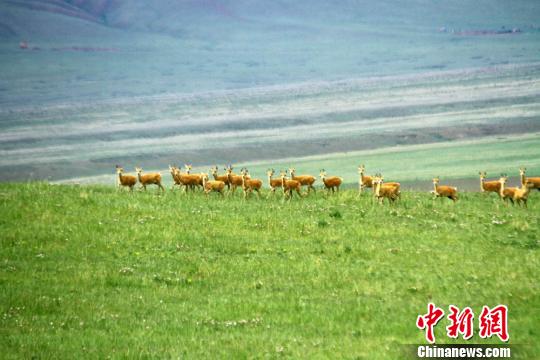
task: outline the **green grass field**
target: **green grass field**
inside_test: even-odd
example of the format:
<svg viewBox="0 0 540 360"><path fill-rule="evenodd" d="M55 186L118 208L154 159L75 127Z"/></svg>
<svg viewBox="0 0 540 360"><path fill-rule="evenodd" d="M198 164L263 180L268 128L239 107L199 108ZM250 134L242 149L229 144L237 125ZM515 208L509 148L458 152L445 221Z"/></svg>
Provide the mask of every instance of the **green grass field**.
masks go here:
<svg viewBox="0 0 540 360"><path fill-rule="evenodd" d="M321 194L284 203L279 195L272 199L221 198L167 191L159 197L155 191L130 193L103 186L71 186L40 183L0 184L0 285L0 346L3 358L123 358L127 357L236 358L329 358L397 359L405 356L405 344L425 343L424 334L414 326L417 315L424 313L430 300L447 311L449 304L472 307L478 317L482 305L508 304L510 344L522 344L515 358L538 358L540 353L538 324L540 304L539 285L540 192L531 193L528 209L504 206L497 198L475 193L463 193L457 205L445 200L432 200L428 193L404 192L402 201L394 206L374 204L366 193L360 200L352 189L327 199ZM464 342L449 340L445 335L446 319L436 327L437 343ZM477 317L472 343L499 343L498 338L483 340L477 336Z"/></svg>

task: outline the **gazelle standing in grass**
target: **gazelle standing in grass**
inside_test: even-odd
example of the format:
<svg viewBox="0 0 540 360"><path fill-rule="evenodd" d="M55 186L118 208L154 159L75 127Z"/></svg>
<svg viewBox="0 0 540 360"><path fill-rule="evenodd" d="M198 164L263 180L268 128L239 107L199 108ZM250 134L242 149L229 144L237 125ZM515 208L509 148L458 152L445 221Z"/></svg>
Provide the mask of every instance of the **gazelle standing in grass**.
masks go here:
<svg viewBox="0 0 540 360"><path fill-rule="evenodd" d="M289 198L289 200L292 198L293 194L293 189L297 193L299 197L303 197L302 193L301 192L301 184L299 181L290 179L286 179L287 175L286 171L281 171L280 176L282 183L283 192L285 197Z"/></svg>
<svg viewBox="0 0 540 360"><path fill-rule="evenodd" d="M446 197L450 199L454 202L458 201L458 197L457 192L458 192L457 187L450 186L444 185L439 185L440 180L439 177L435 177L434 179L433 177L433 184L434 188L435 189L430 192L436 196L434 197L438 197L442 198Z"/></svg>
<svg viewBox="0 0 540 360"><path fill-rule="evenodd" d="M383 184L383 178L380 174L372 178L372 183L374 195L378 200L381 205L386 197L390 201L388 202L394 203L396 199L400 198L400 187L393 184Z"/></svg>
<svg viewBox="0 0 540 360"><path fill-rule="evenodd" d="M202 177L200 174L196 174L182 173L180 168L176 168L176 172L178 180L184 187L186 194L188 190L190 190L194 191L196 187L201 186Z"/></svg>
<svg viewBox="0 0 540 360"><path fill-rule="evenodd" d="M269 195L274 195L275 193L276 188L281 188L282 186L282 180L281 178L275 179L272 178L274 174L274 169L268 169L266 173L268 178L268 183L270 188L270 192L268 196L269 197L271 196Z"/></svg>
<svg viewBox="0 0 540 360"><path fill-rule="evenodd" d="M242 186L244 197L245 199L252 191L256 191L258 197L260 198L260 188L261 190L263 184L262 180L258 179L254 179L248 178L249 174L248 175L248 170L244 168L244 169L241 170Z"/></svg>
<svg viewBox="0 0 540 360"><path fill-rule="evenodd" d="M535 184L531 182L526 182L522 187L518 189L514 192L513 199L514 203L519 205L523 205L526 209L527 205L527 202L529 194L531 189L535 188Z"/></svg>
<svg viewBox="0 0 540 360"><path fill-rule="evenodd" d="M501 199L506 203L507 203L509 199L511 203L514 204L514 196L515 192L519 189L516 187L506 187L506 185L508 178L505 174L501 174L499 181L501 185L499 190L500 192L499 194Z"/></svg>
<svg viewBox="0 0 540 360"><path fill-rule="evenodd" d="M141 188L144 188L145 192L146 190L146 186L152 184L156 185L164 192L165 190L162 185L161 182L162 178L161 173L154 173L142 174L143 170L142 168L138 167L135 168L135 169L137 173L139 182L141 183Z"/></svg>
<svg viewBox="0 0 540 360"><path fill-rule="evenodd" d="M227 190L231 189L230 188L230 186L227 174L221 175L218 174L218 168L219 167L215 166L211 168L211 172L214 178L214 180L224 182L227 187Z"/></svg>
<svg viewBox="0 0 540 360"><path fill-rule="evenodd" d="M535 184L532 182L526 182L519 187L506 187L507 177L506 175L502 175L499 181L501 185L500 191L500 195L501 199L507 203L508 199L513 204L524 205L522 206L527 207L527 202L530 190L535 188Z"/></svg>
<svg viewBox="0 0 540 360"><path fill-rule="evenodd" d="M242 187L242 176L238 175L236 175L232 172L233 168L232 165L228 165L226 169L226 173L228 178L228 181L230 185L229 194L233 194L234 195L236 190L238 187Z"/></svg>
<svg viewBox="0 0 540 360"><path fill-rule="evenodd" d="M301 185L302 186L306 186L308 187L307 192L308 195L312 189L316 194L316 190L313 184L315 183L316 179L314 176L310 175L303 175L295 176L295 168L289 168L289 171L291 180L293 180L298 181Z"/></svg>
<svg viewBox="0 0 540 360"><path fill-rule="evenodd" d="M171 165L169 165L169 169L173 180L173 184L171 188L171 190L175 190L175 186L179 186L181 188L186 186L182 181L180 174L180 169L175 166Z"/></svg>
<svg viewBox="0 0 540 360"><path fill-rule="evenodd" d="M124 169L119 165L116 165L116 171L118 176L117 180L118 178L117 185L119 190L121 186L125 187L129 187L129 190L132 192L135 185L136 185L137 181L137 177L133 175L124 175L123 173Z"/></svg>
<svg viewBox="0 0 540 360"><path fill-rule="evenodd" d="M372 176L368 176L364 175L365 171L365 165L364 164L360 165L359 165L358 169L359 179L359 196L365 188L372 188L373 186L373 180Z"/></svg>
<svg viewBox="0 0 540 360"><path fill-rule="evenodd" d="M215 192L219 193L222 197L224 196L224 192L225 184L223 181L219 180L209 180L208 175L209 174L203 173L200 175L202 176L203 184L203 190L206 196L208 196L210 192Z"/></svg>
<svg viewBox="0 0 540 360"><path fill-rule="evenodd" d="M540 192L540 177L526 177L526 168L524 167L520 167L520 174L521 182L522 186L525 186L526 182L527 183L533 184L532 185L531 189L536 189Z"/></svg>
<svg viewBox="0 0 540 360"><path fill-rule="evenodd" d="M499 180L486 181L487 174L484 170L484 172L480 171L479 173L480 181L480 188L482 193L486 193L493 192L498 193L496 194L500 196L500 190L501 184Z"/></svg>
<svg viewBox="0 0 540 360"><path fill-rule="evenodd" d="M324 186L329 194L331 190L333 194L335 191L339 192L339 188L343 182L343 178L336 176L326 177L327 175L326 171L323 169L321 170L320 171L320 175L319 175L322 181Z"/></svg>
<svg viewBox="0 0 540 360"><path fill-rule="evenodd" d="M203 180L202 182L203 173L195 174L191 174L190 172L192 168L192 165L190 164L185 164L184 166L188 175L194 176L198 178L198 182L194 185L198 187L203 187Z"/></svg>

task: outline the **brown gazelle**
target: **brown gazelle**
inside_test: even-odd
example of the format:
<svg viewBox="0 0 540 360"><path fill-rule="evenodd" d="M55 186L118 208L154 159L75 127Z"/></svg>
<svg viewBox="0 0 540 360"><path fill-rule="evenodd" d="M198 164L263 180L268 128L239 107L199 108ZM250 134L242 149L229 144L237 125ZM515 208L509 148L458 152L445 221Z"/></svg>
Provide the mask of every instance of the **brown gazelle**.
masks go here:
<svg viewBox="0 0 540 360"><path fill-rule="evenodd" d="M514 203L514 196L515 192L519 189L516 187L506 187L506 183L508 178L505 174L501 174L499 181L501 185L500 188L500 198L506 202L509 200L513 203Z"/></svg>
<svg viewBox="0 0 540 360"><path fill-rule="evenodd" d="M365 165L363 164L359 165L358 169L359 177L359 194L361 194L364 189L367 188L372 188L373 186L373 177L364 175L365 171Z"/></svg>
<svg viewBox="0 0 540 360"><path fill-rule="evenodd" d="M282 186L282 180L281 178L275 179L272 178L274 174L274 169L268 169L266 173L268 178L268 182L270 189L270 194L267 196L274 195L275 193L276 188L281 188Z"/></svg>
<svg viewBox="0 0 540 360"><path fill-rule="evenodd" d="M286 179L286 173L285 171L281 171L280 176L282 182L282 186L284 195L290 199L292 198L293 194L293 190L295 190L298 195L298 196L302 197L301 190L301 184L300 182L296 180Z"/></svg>
<svg viewBox="0 0 540 360"><path fill-rule="evenodd" d="M199 174L195 174L181 173L181 172L180 168L176 168L176 175L179 182L184 186L184 190L186 191L190 190L194 191L195 187L199 186L202 179L200 175Z"/></svg>
<svg viewBox="0 0 540 360"><path fill-rule="evenodd" d="M181 188L186 185L181 181L180 171L176 166L170 165L169 164L169 169L173 180L173 184L171 188L171 190L174 190L175 186L179 186Z"/></svg>
<svg viewBox="0 0 540 360"><path fill-rule="evenodd" d="M163 191L165 191L161 183L162 178L160 173L154 173L142 174L143 169L139 167L136 167L135 169L137 173L139 182L141 183L141 187L145 190L147 185L152 185L152 184L156 185Z"/></svg>
<svg viewBox="0 0 540 360"><path fill-rule="evenodd" d="M190 164L185 164L184 166L188 175L194 176L198 178L198 182L194 185L198 186L203 187L203 179L202 181L203 174L191 174L190 172L192 168L192 165Z"/></svg>
<svg viewBox="0 0 540 360"><path fill-rule="evenodd" d="M392 204L396 199L400 198L400 187L390 184L383 184L383 176L378 175L372 178L372 183L374 195L378 200L382 204L386 197Z"/></svg>
<svg viewBox="0 0 540 360"><path fill-rule="evenodd" d="M400 188L401 184L398 182L386 182L382 181L384 180L383 176L379 173L374 177L372 177L372 183L375 179L376 178L380 178L383 187L392 187L396 188L396 192L399 198L401 198L401 193ZM373 194L376 198L375 189L375 185L373 182Z"/></svg>
<svg viewBox="0 0 540 360"><path fill-rule="evenodd" d="M261 190L263 184L262 180L258 179L254 179L248 178L248 170L244 168L244 169L241 170L242 186L242 187L245 199L252 191L256 191L257 194L260 199L260 188Z"/></svg>
<svg viewBox="0 0 540 360"><path fill-rule="evenodd" d="M308 195L312 189L316 193L316 188L312 185L315 183L316 179L314 176L310 175L303 175L295 176L295 172L296 172L295 168L289 168L289 171L291 180L293 180L298 181L301 185L302 186L306 186L308 187L307 192Z"/></svg>
<svg viewBox="0 0 540 360"><path fill-rule="evenodd" d="M480 181L480 188L482 193L486 193L493 192L498 193L496 194L500 196L500 190L501 184L499 180L486 181L487 174L484 170L484 172L480 171L479 173Z"/></svg>
<svg viewBox="0 0 540 360"><path fill-rule="evenodd" d="M215 167L211 168L211 172L214 178L214 180L224 182L227 187L228 191L230 188L230 186L227 174L221 175L218 174L218 168L217 166L213 166Z"/></svg>
<svg viewBox="0 0 540 360"><path fill-rule="evenodd" d="M242 176L238 175L236 175L232 172L233 168L232 165L228 165L226 169L228 180L230 187L229 193L230 193L234 194L236 190L238 187L242 187ZM251 177L247 176L245 177L248 179Z"/></svg>
<svg viewBox="0 0 540 360"><path fill-rule="evenodd" d="M203 189L206 196L211 192L216 192L224 196L224 192L225 184L223 181L219 180L209 180L208 176L209 175L204 173L200 175L202 175L203 185Z"/></svg>
<svg viewBox="0 0 540 360"><path fill-rule="evenodd" d="M522 187L517 189L514 193L513 197L513 201L515 204L522 205L527 208L527 203L528 197L530 190L534 188L535 184L531 182L526 182Z"/></svg>
<svg viewBox="0 0 540 360"><path fill-rule="evenodd" d="M331 190L333 194L335 191L339 192L339 188L344 180L340 177L336 176L326 177L327 173L323 168L321 171L320 169L320 175L319 175L328 193L330 193Z"/></svg>
<svg viewBox="0 0 540 360"><path fill-rule="evenodd" d="M439 177L434 177L433 180L434 189L431 193L438 197L442 198L446 197L450 199L454 202L458 200L457 189L456 187L444 185L439 185L440 180Z"/></svg>
<svg viewBox="0 0 540 360"><path fill-rule="evenodd" d="M124 169L120 166L116 164L116 170L118 177L118 189L121 186L125 187L129 187L130 191L133 191L133 187L136 185L137 181L137 177L133 175L124 175L123 173Z"/></svg>
<svg viewBox="0 0 540 360"><path fill-rule="evenodd" d="M520 167L520 174L521 182L522 186L525 186L526 182L527 183L533 184L532 185L531 189L536 189L540 192L540 177L526 177L526 168L524 167Z"/></svg>

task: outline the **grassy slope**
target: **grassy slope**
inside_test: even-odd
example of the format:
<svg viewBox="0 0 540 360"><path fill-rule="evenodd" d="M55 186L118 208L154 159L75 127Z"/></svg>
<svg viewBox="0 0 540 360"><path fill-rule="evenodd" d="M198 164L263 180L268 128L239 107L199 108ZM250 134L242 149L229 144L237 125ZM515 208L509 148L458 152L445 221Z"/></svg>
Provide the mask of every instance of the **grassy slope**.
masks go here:
<svg viewBox="0 0 540 360"><path fill-rule="evenodd" d="M295 357L401 358L403 344L424 342L423 335L414 325L417 314L423 313L429 300L446 309L448 305L471 306L478 316L482 305L508 304L511 343L528 344L520 351L525 358L538 357L539 261L538 251L540 194L532 194L529 210L503 206L496 198L464 193L456 206L446 201L432 201L427 194L405 193L403 202L394 207L373 205L368 197L358 200L352 191L330 199L321 196L284 203L279 200L204 199L200 194L186 196L169 192L159 197L152 192L132 194L115 192L111 187L54 186L32 182L28 184L0 184L0 285L0 346L5 357L87 357L165 355L195 358L210 354L216 357L273 356L281 353ZM436 329L438 341L447 342L442 321ZM472 342L484 342L475 336Z"/></svg>

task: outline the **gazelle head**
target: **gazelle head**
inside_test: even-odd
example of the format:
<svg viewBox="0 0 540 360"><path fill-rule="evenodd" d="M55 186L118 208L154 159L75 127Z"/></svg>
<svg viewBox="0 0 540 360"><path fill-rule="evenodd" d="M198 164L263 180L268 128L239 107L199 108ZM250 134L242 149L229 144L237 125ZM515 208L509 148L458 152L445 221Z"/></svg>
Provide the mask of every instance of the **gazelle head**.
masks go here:
<svg viewBox="0 0 540 360"><path fill-rule="evenodd" d="M212 175L216 176L218 172L218 168L219 167L215 166L210 169L210 170L212 174Z"/></svg>
<svg viewBox="0 0 540 360"><path fill-rule="evenodd" d="M437 177L434 177L432 181L434 185L438 185L440 181L440 179L437 175Z"/></svg>
<svg viewBox="0 0 540 360"><path fill-rule="evenodd" d="M123 173L124 169L119 165L116 165L116 173L119 174Z"/></svg>
<svg viewBox="0 0 540 360"><path fill-rule="evenodd" d="M383 182L383 178L381 174L377 174L372 177L372 184L374 191L374 195L378 196L380 191L380 188Z"/></svg>
<svg viewBox="0 0 540 360"><path fill-rule="evenodd" d="M524 167L520 167L519 172L520 170L520 176L524 176L526 171L526 168Z"/></svg>
<svg viewBox="0 0 540 360"><path fill-rule="evenodd" d="M242 176L242 177L246 177L247 176L249 172L248 172L247 168L242 168L240 172Z"/></svg>
<svg viewBox="0 0 540 360"><path fill-rule="evenodd" d="M280 173L280 177L283 181L286 177L287 175L287 172L283 170L281 170Z"/></svg>
<svg viewBox="0 0 540 360"><path fill-rule="evenodd" d="M484 180L487 176L487 174L484 170L483 172L481 171L480 170L479 175L481 180Z"/></svg>
<svg viewBox="0 0 540 360"><path fill-rule="evenodd" d="M321 169L320 171L320 175L319 175L321 179L324 179L325 178L327 174L325 170L326 169Z"/></svg>
<svg viewBox="0 0 540 360"><path fill-rule="evenodd" d="M294 168L290 168L288 169L291 176L292 177L294 176L296 169Z"/></svg>
<svg viewBox="0 0 540 360"><path fill-rule="evenodd" d="M271 177L272 176L274 175L274 169L268 169L266 172L267 176Z"/></svg>
<svg viewBox="0 0 540 360"><path fill-rule="evenodd" d="M141 167L135 167L135 170L137 174L141 174L143 170Z"/></svg>
<svg viewBox="0 0 540 360"><path fill-rule="evenodd" d="M384 179L382 175L379 172L372 177L372 184L374 185L378 184L382 184Z"/></svg>
<svg viewBox="0 0 540 360"><path fill-rule="evenodd" d="M508 178L506 174L501 174L501 176L499 180L499 182L502 184L500 185L505 185L507 181Z"/></svg>
<svg viewBox="0 0 540 360"><path fill-rule="evenodd" d="M187 173L189 174L192 168L192 165L190 164L185 164L184 166L186 170Z"/></svg>
<svg viewBox="0 0 540 360"><path fill-rule="evenodd" d="M362 164L358 166L358 172L359 174L363 174L365 171L365 166L366 165Z"/></svg>

